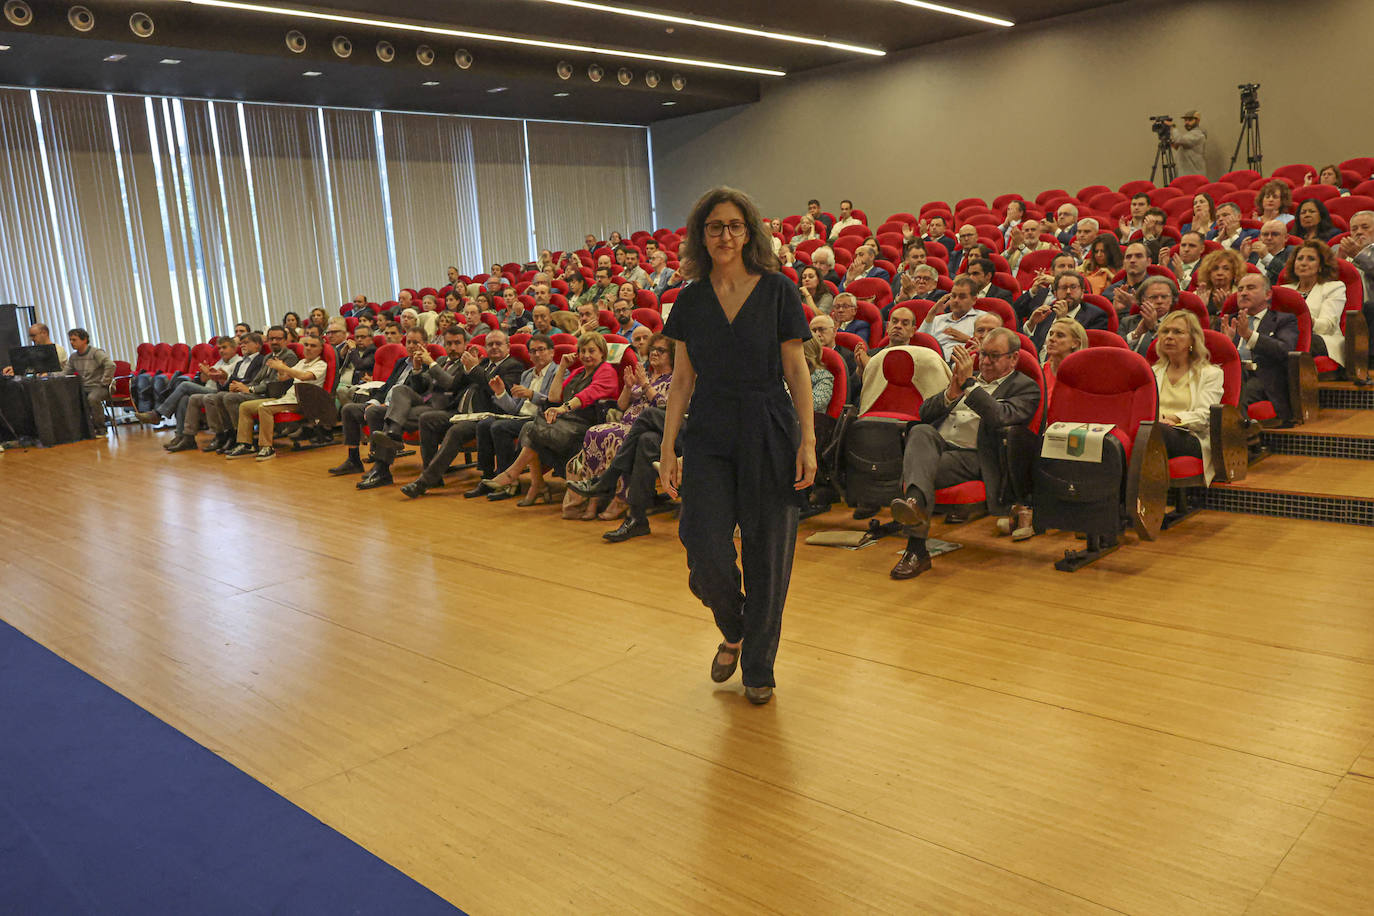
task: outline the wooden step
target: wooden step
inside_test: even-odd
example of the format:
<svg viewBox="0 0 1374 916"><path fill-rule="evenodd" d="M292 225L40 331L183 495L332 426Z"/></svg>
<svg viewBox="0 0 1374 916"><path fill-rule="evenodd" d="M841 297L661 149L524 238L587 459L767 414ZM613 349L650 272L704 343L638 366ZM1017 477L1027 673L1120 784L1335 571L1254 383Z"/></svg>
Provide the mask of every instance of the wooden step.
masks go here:
<svg viewBox="0 0 1374 916"><path fill-rule="evenodd" d="M1290 518L1300 518L1349 524L1374 526L1374 461L1344 458L1323 458L1298 455L1274 454L1250 468L1245 480L1230 484L1215 483L1206 490L1205 505L1213 509Z"/></svg>
<svg viewBox="0 0 1374 916"><path fill-rule="evenodd" d="M1267 429L1262 431L1262 442L1272 453L1278 454L1374 461L1374 410L1346 409L1342 410L1321 410L1314 421L1285 429Z"/></svg>
<svg viewBox="0 0 1374 916"><path fill-rule="evenodd" d="M1319 404L1323 411L1327 409L1340 410L1354 409L1359 410L1374 410L1374 386L1359 386L1347 381L1324 381L1319 383Z"/></svg>

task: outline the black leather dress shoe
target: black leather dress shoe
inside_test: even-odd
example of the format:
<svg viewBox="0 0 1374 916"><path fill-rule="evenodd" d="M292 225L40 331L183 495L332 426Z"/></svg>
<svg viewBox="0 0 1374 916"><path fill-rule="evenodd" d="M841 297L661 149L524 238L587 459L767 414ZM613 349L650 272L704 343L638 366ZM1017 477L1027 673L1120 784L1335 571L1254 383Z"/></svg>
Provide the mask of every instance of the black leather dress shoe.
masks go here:
<svg viewBox="0 0 1374 916"><path fill-rule="evenodd" d="M359 474L363 473L365 469L359 459L348 458L341 464L333 468L329 469L328 473L332 476L343 476L353 474Z"/></svg>
<svg viewBox="0 0 1374 916"><path fill-rule="evenodd" d="M379 473L375 470L368 474L360 481L355 485L358 490L368 490L385 486L391 485L393 480L389 472L385 473Z"/></svg>
<svg viewBox="0 0 1374 916"><path fill-rule="evenodd" d="M932 568L932 562L930 556L918 557L913 551L903 551L898 561L889 574L894 580L904 580L913 578Z"/></svg>
<svg viewBox="0 0 1374 916"><path fill-rule="evenodd" d="M754 705L765 705L770 702L773 696L773 690L772 686L751 687L746 686L745 690L745 694L750 703Z"/></svg>
<svg viewBox="0 0 1374 916"><path fill-rule="evenodd" d="M369 441L373 455L379 457L383 460L392 460L405 450L404 443L381 431L376 431L371 434Z"/></svg>
<svg viewBox="0 0 1374 916"><path fill-rule="evenodd" d="M167 449L168 453L197 450L197 445L194 437L183 436L171 443Z"/></svg>
<svg viewBox="0 0 1374 916"><path fill-rule="evenodd" d="M401 492L409 498L415 499L425 494L433 485L428 484L421 478L417 478L416 480L402 487ZM436 486L444 486L441 483Z"/></svg>
<svg viewBox="0 0 1374 916"><path fill-rule="evenodd" d="M647 519L640 519L632 518L628 512L624 519L619 527L602 535L603 539L615 543L621 542L636 537L651 534Z"/></svg>
<svg viewBox="0 0 1374 916"><path fill-rule="evenodd" d="M464 498L470 499L488 495L493 492L491 488L487 486L484 480L479 480L474 488L463 493Z"/></svg>
<svg viewBox="0 0 1374 916"><path fill-rule="evenodd" d="M929 515L917 500L913 498L899 499L892 500L890 507L893 519L902 525L912 528L917 528L927 525L929 521Z"/></svg>

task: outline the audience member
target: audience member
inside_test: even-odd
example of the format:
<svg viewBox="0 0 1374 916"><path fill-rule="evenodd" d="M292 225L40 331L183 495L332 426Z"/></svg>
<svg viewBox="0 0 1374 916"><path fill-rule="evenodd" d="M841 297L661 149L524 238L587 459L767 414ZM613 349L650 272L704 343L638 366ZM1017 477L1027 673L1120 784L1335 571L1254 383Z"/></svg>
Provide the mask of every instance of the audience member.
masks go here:
<svg viewBox="0 0 1374 916"><path fill-rule="evenodd" d="M274 420L275 414L297 406L298 400L295 383L301 382L318 386L323 385L327 372L327 365L321 355L324 344L315 334L305 334L302 338L303 359L289 363L275 356L264 363L266 367L276 371L278 380L286 382L286 388L279 396L245 401L239 405L237 445L225 452L225 459L236 459L255 454L252 442L253 423L256 416L259 431L255 460L264 461L275 457L273 442L275 429Z"/></svg>
<svg viewBox="0 0 1374 916"><path fill-rule="evenodd" d="M650 284L649 276L639 264L639 250L627 245L622 247L624 257L621 274L624 278L638 288L648 288Z"/></svg>
<svg viewBox="0 0 1374 916"><path fill-rule="evenodd" d="M648 357L649 343L653 333L646 325L637 324L629 336L631 346L641 361L647 361Z"/></svg>
<svg viewBox="0 0 1374 916"><path fill-rule="evenodd" d="M833 249L823 245L813 250L811 263L820 271L822 279L829 281L839 287L842 278L835 272L835 261Z"/></svg>
<svg viewBox="0 0 1374 916"><path fill-rule="evenodd" d="M1025 202L1014 198L1007 203L1003 221L998 227L1003 237L1004 241L1008 240L1013 229L1017 228L1025 220Z"/></svg>
<svg viewBox="0 0 1374 916"><path fill-rule="evenodd" d="M814 338L819 342L822 347L836 351L841 358L845 365L848 384L849 401L854 401L853 395L856 389L855 377L858 370L854 353L847 348L836 348L836 330L834 320L828 315L818 314L809 321L809 328Z"/></svg>
<svg viewBox="0 0 1374 916"><path fill-rule="evenodd" d="M347 456L344 462L328 471L334 476L364 473L360 453L360 446L363 426L385 433L395 433L394 439L401 439L406 425L418 423L419 416L428 405L415 406L415 398L397 393L403 390L416 391L408 387L412 377L426 365L427 337L422 329L416 328L406 332L407 357L397 360L383 385L370 391L371 396L366 402L345 404L340 412ZM449 333L462 333L464 344L468 338L461 328L455 327Z"/></svg>
<svg viewBox="0 0 1374 916"><path fill-rule="evenodd" d="M673 271L668 267L666 254L662 251L654 251L650 256L650 265L651 269L648 275L648 281L647 288L654 293L657 298L673 286Z"/></svg>
<svg viewBox="0 0 1374 916"><path fill-rule="evenodd" d="M506 307L498 316L499 328L508 335L530 331L533 326L532 313L526 309L524 299L518 295L506 298ZM548 282L541 281L531 284L527 291L533 296L535 307L542 306L551 309L551 288Z"/></svg>
<svg viewBox="0 0 1374 916"><path fill-rule="evenodd" d="M1288 354L1296 348L1298 339L1297 318L1292 314L1271 309L1272 291L1265 275L1247 273L1239 281L1237 295L1237 313L1221 317L1220 329L1235 342L1242 361L1244 381L1240 401L1241 412L1248 413L1249 406L1259 401L1271 402L1280 424L1291 425L1292 420L1288 392Z"/></svg>
<svg viewBox="0 0 1374 916"><path fill-rule="evenodd" d="M790 238L790 244L796 246L803 242L826 238L817 228L815 220L809 213L801 216L797 224L795 233Z"/></svg>
<svg viewBox="0 0 1374 916"><path fill-rule="evenodd" d="M1305 241L1310 240L1328 242L1341 231L1333 224L1328 210L1324 203L1314 198L1307 198L1298 207L1294 225L1290 227L1290 231Z"/></svg>
<svg viewBox="0 0 1374 916"><path fill-rule="evenodd" d="M1349 196L1349 192L1344 186L1340 169L1334 164L1329 164L1324 166L1319 170L1316 182L1318 184L1336 188L1342 196ZM1311 185L1313 181L1310 173L1304 177L1304 186Z"/></svg>
<svg viewBox="0 0 1374 916"><path fill-rule="evenodd" d="M1065 357L1073 353L1090 346L1085 330L1074 318L1060 317L1051 322L1044 346L1044 360L1041 368L1044 381L1045 399L1049 401L1053 391L1059 367Z"/></svg>
<svg viewBox="0 0 1374 916"><path fill-rule="evenodd" d="M614 304L613 311L617 325L613 332L630 339L637 328L644 326L632 316L637 304L632 300L627 300L621 296ZM623 285L630 287L633 294L634 288L632 284L627 283Z"/></svg>
<svg viewBox="0 0 1374 916"><path fill-rule="evenodd" d="M282 396L291 384L270 363L274 362L293 367L299 358L287 345L287 332L283 325L273 325L265 335L269 351L261 360L256 362L257 370L247 381L232 381L223 392L203 395L207 426L219 443L215 451L225 454L237 445L235 434L242 404L254 399L265 400Z"/></svg>
<svg viewBox="0 0 1374 916"><path fill-rule="evenodd" d="M848 200L842 200L837 218L828 234L828 238L833 241L838 238L842 230L850 226L862 225L862 222L852 215L852 202Z"/></svg>
<svg viewBox="0 0 1374 916"><path fill-rule="evenodd" d="M1374 210L1365 210L1355 213L1350 220L1350 233L1340 244L1340 256L1355 266L1360 273L1363 282L1365 311L1367 315L1374 314ZM1374 329L1374 320L1369 324Z"/></svg>
<svg viewBox="0 0 1374 916"><path fill-rule="evenodd" d="M819 201L813 198L807 202L807 215L817 224L816 228L818 232L822 233L821 237L827 237L834 219L822 211Z"/></svg>
<svg viewBox="0 0 1374 916"><path fill-rule="evenodd" d="M875 260L872 250L865 245L855 250L852 260L839 286L843 290L850 284L860 279L875 278L890 283L891 278L886 270L873 264Z"/></svg>
<svg viewBox="0 0 1374 916"><path fill-rule="evenodd" d="M799 290L803 304L811 307L820 314L828 314L832 307L834 297L824 283L819 269L813 265L808 265L801 270L798 279Z"/></svg>
<svg viewBox="0 0 1374 916"><path fill-rule="evenodd" d="M1169 266L1183 289L1192 289L1196 287L1198 278L1197 270L1205 253L1205 245L1203 235L1199 232L1189 231L1182 234L1179 244L1178 252L1172 257Z"/></svg>
<svg viewBox="0 0 1374 916"><path fill-rule="evenodd" d="M1076 319L1085 329L1109 329L1108 317L1103 310L1092 304L1083 301L1083 278L1076 272L1065 272L1055 278L1055 301L1041 304L1026 321L1023 330L1039 350L1043 351L1046 338L1051 323L1050 318L1068 317Z"/></svg>
<svg viewBox="0 0 1374 916"><path fill-rule="evenodd" d="M977 316L974 307L977 298L974 279L966 274L954 278L951 292L942 298L928 314L918 331L931 335L940 343L946 359L951 359L956 348L961 350L972 337Z"/></svg>
<svg viewBox="0 0 1374 916"><path fill-rule="evenodd" d="M1192 218L1191 222L1182 227L1182 232L1193 231L1201 232L1205 237L1210 236L1215 228L1216 216L1216 206L1210 194L1203 192L1194 194Z"/></svg>
<svg viewBox="0 0 1374 916"><path fill-rule="evenodd" d="M1291 254L1286 270L1289 279L1284 288L1295 289L1306 300L1312 323L1311 353L1315 356L1327 356L1341 366L1345 366L1344 347L1345 341L1341 321L1346 304L1347 290L1340 278L1336 257L1328 246L1318 241L1305 241Z"/></svg>
<svg viewBox="0 0 1374 916"><path fill-rule="evenodd" d="M289 311L284 314L281 325L285 330L288 343L298 342L302 328L300 316L295 311Z"/></svg>
<svg viewBox="0 0 1374 916"><path fill-rule="evenodd" d="M1150 344L1154 339L1158 322L1163 316L1174 310L1179 300L1178 287L1166 277L1146 277L1139 289L1138 311L1121 319L1119 332L1131 350L1145 356Z"/></svg>
<svg viewBox="0 0 1374 916"><path fill-rule="evenodd" d="M1070 253L1061 253L1053 258L1049 270L1037 270L1031 284L1013 304L1019 322L1023 323L1048 299L1052 300L1054 281L1060 274L1076 271L1076 261Z"/></svg>
<svg viewBox="0 0 1374 916"><path fill-rule="evenodd" d="M1119 240L1123 243L1134 241L1137 234L1143 235L1145 224L1145 215L1151 204L1147 193L1139 192L1131 197L1129 203L1129 211L1123 215L1119 223Z"/></svg>
<svg viewBox="0 0 1374 916"><path fill-rule="evenodd" d="M951 277L959 273L961 267L969 256L969 250L980 244L976 227L971 224L965 224L959 228L956 236L958 245L949 257L947 267Z"/></svg>
<svg viewBox="0 0 1374 916"><path fill-rule="evenodd" d="M611 328L603 326L600 322L600 311L594 303L584 303L577 308L577 317L576 326L572 333L579 338L588 334L604 335L611 332Z"/></svg>
<svg viewBox="0 0 1374 916"><path fill-rule="evenodd" d="M1296 247L1288 245L1288 231L1285 223L1278 219L1271 219L1262 225L1257 238L1247 244L1242 244L1241 255L1265 273L1272 285L1278 282L1279 275Z"/></svg>
<svg viewBox="0 0 1374 916"><path fill-rule="evenodd" d="M1294 215L1291 211L1292 205L1292 192L1287 183L1278 179L1272 179L1264 184L1256 194L1254 209L1254 218L1262 222L1276 220L1282 224L1286 231L1288 226L1294 219Z"/></svg>
<svg viewBox="0 0 1374 916"><path fill-rule="evenodd" d="M522 373L518 383L508 387L499 374L489 382L493 395L493 409L501 412L478 420L476 430L479 477L478 485L463 494L466 499L485 495L491 501L513 497L518 483L502 489L489 487L488 481L496 476L497 469L508 466L515 460L521 429L535 417L549 407L548 393L557 370L553 360L553 346L546 334L536 334L526 343L533 365ZM402 491L413 498L425 492L412 483Z"/></svg>
<svg viewBox="0 0 1374 916"><path fill-rule="evenodd" d="M237 345L242 354L235 359L227 376L213 391L192 394L186 403L181 424L178 428L179 439L186 440L178 447L176 439L166 447L170 451L190 450L195 447L203 408L208 419L211 412L205 400L220 393L232 391L235 384L245 387L262 372L265 357L262 353L263 336L256 332L249 332ZM215 432L208 444L200 449L204 452L227 451L234 443L234 432L230 429L224 429ZM220 351L223 362L225 340L221 341Z"/></svg>
<svg viewBox="0 0 1374 916"><path fill-rule="evenodd" d="M1074 204L1065 202L1057 208L1055 218L1055 234L1061 246L1070 246L1077 233L1078 209Z"/></svg>
<svg viewBox="0 0 1374 916"><path fill-rule="evenodd" d="M1008 510L1002 500L1005 459L1004 434L1008 428L1027 424L1040 401L1040 391L1033 380L1015 371L1020 342L1015 332L1001 327L988 333L979 356L980 368L975 376L974 356L962 347L955 348L950 383L945 391L923 400L920 423L910 426L905 441L902 476L903 497L892 501L892 514L907 535L907 545L890 574L893 579L911 579L932 567L926 541L937 489L980 478L984 482L989 510L1002 514Z"/></svg>
<svg viewBox="0 0 1374 916"><path fill-rule="evenodd" d="M1258 236L1258 230L1244 229L1241 225L1241 211L1239 205L1228 202L1220 205L1217 209L1217 220L1213 232L1208 235L1224 247L1239 251L1244 243Z"/></svg>
<svg viewBox="0 0 1374 916"><path fill-rule="evenodd" d="M78 326L69 332L68 340L72 350L62 365L62 374L69 376L78 376L89 414L94 435L101 436L107 432L103 404L110 396L110 385L115 375L115 363L104 350L91 345L89 331Z"/></svg>
<svg viewBox="0 0 1374 916"><path fill-rule="evenodd" d="M1223 247L1204 256L1197 274L1196 292L1207 307L1209 314L1214 317L1218 315L1227 298L1236 291L1236 286L1239 280L1246 272L1244 260L1236 250Z"/></svg>
<svg viewBox="0 0 1374 916"><path fill-rule="evenodd" d="M1168 458L1193 457L1202 459L1206 483L1210 484L1213 476L1210 442L1210 407L1221 403L1224 379L1222 370L1211 363L1203 329L1196 315L1185 309L1169 313L1159 320L1156 336L1157 360L1153 367L1159 392L1158 413Z"/></svg>
<svg viewBox="0 0 1374 916"><path fill-rule="evenodd" d="M1101 295L1107 286L1111 284L1116 273L1124 267L1123 252L1115 237L1108 235L1099 235L1091 245L1083 266L1084 279L1088 284L1090 292Z"/></svg>
<svg viewBox="0 0 1374 916"><path fill-rule="evenodd" d="M178 451L196 448L194 437L187 441L182 431L189 400L193 394L207 394L224 390L234 366L239 362L238 341L233 337L225 336L220 338L218 346L220 360L213 364L202 364L197 371L197 380L186 379L177 384L161 402L151 411L140 411L135 414L140 422L160 425L166 420L174 420L175 435L166 446L169 450Z"/></svg>
<svg viewBox="0 0 1374 916"><path fill-rule="evenodd" d="M829 316L835 323L837 331L858 335L864 342L869 340L871 327L868 321L857 317L857 299L852 293L842 292L835 296Z"/></svg>
<svg viewBox="0 0 1374 916"><path fill-rule="evenodd" d="M1134 242L1127 245L1122 256L1124 275L1122 279L1106 286L1102 295L1112 301L1119 318L1129 313L1136 303L1137 289L1148 274L1149 258L1147 246L1142 242Z"/></svg>
<svg viewBox="0 0 1374 916"><path fill-rule="evenodd" d="M973 281L975 292L975 298L996 298L1011 304L1012 296L1011 292L992 285L995 269L995 263L989 258L984 256L969 259L966 269L966 275Z"/></svg>

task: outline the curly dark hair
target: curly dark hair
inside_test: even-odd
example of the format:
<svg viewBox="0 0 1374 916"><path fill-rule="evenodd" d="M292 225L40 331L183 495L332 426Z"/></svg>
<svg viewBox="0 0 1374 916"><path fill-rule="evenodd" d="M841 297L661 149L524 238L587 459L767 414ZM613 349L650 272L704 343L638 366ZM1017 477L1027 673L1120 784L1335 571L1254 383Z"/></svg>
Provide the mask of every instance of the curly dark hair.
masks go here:
<svg viewBox="0 0 1374 916"><path fill-rule="evenodd" d="M745 268L751 273L777 272L780 268L780 262L772 250L771 233L765 228L758 207L745 192L721 185L708 191L696 202L686 223L687 234L679 249L679 271L685 279L700 280L709 276L712 263L705 239L705 225L708 214L719 204L730 203L739 209L746 224L747 240L741 253Z"/></svg>
<svg viewBox="0 0 1374 916"><path fill-rule="evenodd" d="M1290 232L1306 239L1314 239L1324 241L1335 235L1337 231L1332 221L1329 211L1323 202L1316 198L1306 198L1298 206L1296 210L1297 216ZM1310 204L1314 206L1318 214L1318 223L1310 230L1303 229L1300 221L1302 209Z"/></svg>
<svg viewBox="0 0 1374 916"><path fill-rule="evenodd" d="M1102 250L1106 257L1106 266L1114 271L1122 268L1124 262L1122 249L1114 235L1104 233L1098 236L1092 243L1090 251L1093 255L1098 250ZM1095 267L1095 260L1090 257L1088 267Z"/></svg>
<svg viewBox="0 0 1374 916"><path fill-rule="evenodd" d="M1256 214L1263 214L1263 199L1272 191L1276 191L1280 197L1279 213L1291 212L1292 204L1292 190L1286 182L1278 179L1274 179L1266 183L1256 192L1254 210Z"/></svg>
<svg viewBox="0 0 1374 916"><path fill-rule="evenodd" d="M1284 269L1287 275L1288 282L1296 283L1295 263L1298 254L1304 250L1312 250L1316 255L1319 262L1316 282L1327 282L1338 279L1340 275L1339 268L1335 254L1330 247L1320 240L1308 240L1295 247L1286 264Z"/></svg>

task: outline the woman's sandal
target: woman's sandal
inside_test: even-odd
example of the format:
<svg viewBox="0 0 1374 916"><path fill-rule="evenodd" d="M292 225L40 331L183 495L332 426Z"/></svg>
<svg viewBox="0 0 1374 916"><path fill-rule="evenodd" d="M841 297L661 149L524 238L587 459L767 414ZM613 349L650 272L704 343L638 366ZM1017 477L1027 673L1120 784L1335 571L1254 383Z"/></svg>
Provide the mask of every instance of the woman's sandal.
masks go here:
<svg viewBox="0 0 1374 916"><path fill-rule="evenodd" d="M628 509L628 504L617 497L613 499L597 517L604 521L612 521L617 520L624 516Z"/></svg>
<svg viewBox="0 0 1374 916"><path fill-rule="evenodd" d="M515 504L519 507L526 507L533 506L540 503L551 504L551 493L547 486L541 489L535 490L531 489L526 496Z"/></svg>
<svg viewBox="0 0 1374 916"><path fill-rule="evenodd" d="M712 661L711 670L711 678L714 682L722 683L728 680L736 670L742 646L730 648L726 643L722 642L718 647ZM721 654L731 654L730 662L723 664L718 661Z"/></svg>

